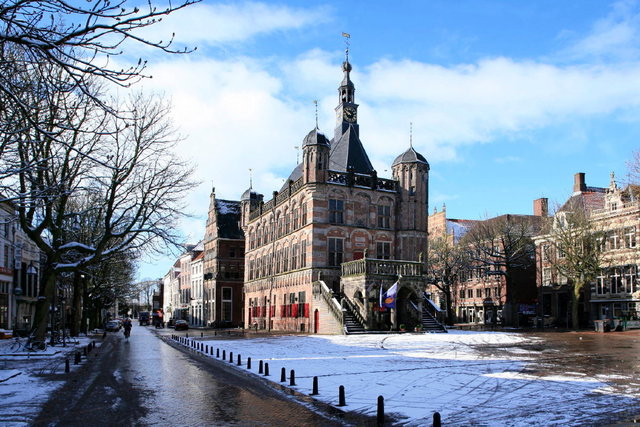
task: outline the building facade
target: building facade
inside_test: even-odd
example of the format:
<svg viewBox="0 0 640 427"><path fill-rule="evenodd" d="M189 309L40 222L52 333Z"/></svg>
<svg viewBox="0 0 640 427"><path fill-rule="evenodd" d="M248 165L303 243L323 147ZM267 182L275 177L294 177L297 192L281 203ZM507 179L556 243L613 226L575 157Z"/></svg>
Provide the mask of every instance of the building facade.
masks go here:
<svg viewBox="0 0 640 427"><path fill-rule="evenodd" d="M243 325L243 291L245 242L241 224L241 211L240 202L220 199L215 198L215 188L210 194L210 203L204 241L203 267L204 275L204 290L203 294L204 304L204 317L206 325L217 327L237 327Z"/></svg>
<svg viewBox="0 0 640 427"><path fill-rule="evenodd" d="M351 66L347 59L343 65L344 78L338 89L337 122L331 141L315 127L302 141L302 162L295 168L282 188L274 192L271 200L263 203L263 197L249 189L243 196L241 202L243 229L245 233L245 324L256 329L312 333L344 333L346 322L352 320L365 330L397 328L400 323L419 322L424 282L420 253L426 251L427 240L428 162L411 147L395 159L391 167L393 179L379 178L371 163L360 139L358 119L358 106L355 102L355 87L350 78ZM378 303L380 293L398 281L400 275L397 309L381 311Z"/></svg>
<svg viewBox="0 0 640 427"><path fill-rule="evenodd" d="M629 186L623 189L618 186L612 173L609 187L598 187L586 186L585 173L576 173L574 177L573 194L558 211L556 217L568 211L579 210L583 211L594 229L603 235L601 243L602 259L600 269L594 280L582 290L579 301L580 327L598 320L608 320L615 324L623 322L640 328L640 291L639 278L640 256L639 244L640 216L640 204L635 187ZM537 281L541 300L540 313L547 323L562 326L571 326L571 299L572 285L569 279L560 274L554 266L562 258L562 254L548 249L552 235L541 235L536 238L538 271Z"/></svg>
<svg viewBox="0 0 640 427"><path fill-rule="evenodd" d="M455 317L451 322L467 324L494 325L507 323L525 326L536 314L536 305L538 301L536 282L536 265L533 258L519 259L509 270L512 282L511 288L508 292L505 263L503 258L507 251L501 247L503 239L496 235L495 244L499 246L486 252L487 256L486 262L479 262L471 255L464 261L465 265L458 267L459 271L452 280L450 293L452 308ZM540 228L543 218L548 217L548 199L542 198L533 201L533 215L504 215L484 220L468 220L447 218L446 206L439 212L435 209L428 222L430 239L444 239L451 245L469 245L475 243L463 240L464 235L474 228L493 221L510 221L531 224L531 239L536 229ZM446 296L436 285L429 285L429 292L442 309L446 308ZM505 311L508 299L516 305L515 313L519 319L509 319L510 312ZM470 251L477 252L476 248L469 246ZM491 253L497 256L491 260ZM509 292L514 292L510 297Z"/></svg>

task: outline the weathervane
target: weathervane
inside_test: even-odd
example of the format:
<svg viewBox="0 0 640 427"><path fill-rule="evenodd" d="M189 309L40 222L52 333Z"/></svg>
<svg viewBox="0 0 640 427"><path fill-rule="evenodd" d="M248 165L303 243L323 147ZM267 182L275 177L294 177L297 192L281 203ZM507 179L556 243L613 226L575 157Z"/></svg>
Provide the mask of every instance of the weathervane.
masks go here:
<svg viewBox="0 0 640 427"><path fill-rule="evenodd" d="M346 52L345 50L346 56L346 62L348 62L349 51L350 41L350 34L348 33L342 32L342 36L345 38Z"/></svg>
<svg viewBox="0 0 640 427"><path fill-rule="evenodd" d="M247 169L249 170L250 180L250 187L248 188L252 189L252 168Z"/></svg>
<svg viewBox="0 0 640 427"><path fill-rule="evenodd" d="M299 148L301 147L297 146L292 147L296 150L296 166L299 162Z"/></svg>

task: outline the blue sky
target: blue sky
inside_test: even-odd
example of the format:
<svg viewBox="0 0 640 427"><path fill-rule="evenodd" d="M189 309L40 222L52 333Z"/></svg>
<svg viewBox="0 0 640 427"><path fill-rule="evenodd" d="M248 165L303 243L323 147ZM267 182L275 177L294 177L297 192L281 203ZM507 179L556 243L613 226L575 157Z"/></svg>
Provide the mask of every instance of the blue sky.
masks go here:
<svg viewBox="0 0 640 427"><path fill-rule="evenodd" d="M332 135L344 52L343 32L351 33L350 52L362 140L379 175L390 177L389 164L409 145L409 122L413 123L413 146L431 162L430 211L446 202L448 217L474 219L506 213L531 214L533 199L548 196L551 205L562 202L571 192L574 172L585 172L588 185L607 186L612 170L624 182L627 161L640 144L640 4L636 1L570 0L556 1L399 1L255 2L204 2L174 14L146 33L149 38L164 39L174 31L178 42L199 49L190 55L166 56L135 46L127 54L149 58L152 78L137 86L145 91L161 93L173 101L175 121L185 139L179 146L180 154L196 163L201 185L185 196L192 217L177 225L190 243L203 238L209 192L214 185L217 197L236 200L249 184L249 167L253 170L253 187L267 197L280 186L296 163L296 148L315 123L313 100L318 99L320 131ZM140 278L161 277L169 270L173 257L145 261L139 271Z"/></svg>

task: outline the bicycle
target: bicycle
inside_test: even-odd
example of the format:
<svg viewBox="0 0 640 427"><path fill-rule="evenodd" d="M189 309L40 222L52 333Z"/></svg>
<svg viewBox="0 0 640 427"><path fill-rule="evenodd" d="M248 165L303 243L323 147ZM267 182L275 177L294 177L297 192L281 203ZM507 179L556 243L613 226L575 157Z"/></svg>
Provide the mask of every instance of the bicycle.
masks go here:
<svg viewBox="0 0 640 427"><path fill-rule="evenodd" d="M15 353L21 351L34 352L39 351L43 351L47 349L47 345L46 341L41 340L37 340L34 336L29 336L23 344L23 338L17 337L15 339L11 346L11 351Z"/></svg>

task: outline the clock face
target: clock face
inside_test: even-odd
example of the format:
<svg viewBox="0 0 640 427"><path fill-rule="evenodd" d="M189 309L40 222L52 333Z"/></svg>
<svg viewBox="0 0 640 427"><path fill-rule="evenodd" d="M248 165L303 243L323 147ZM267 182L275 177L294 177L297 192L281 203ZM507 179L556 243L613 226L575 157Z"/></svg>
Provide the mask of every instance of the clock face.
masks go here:
<svg viewBox="0 0 640 427"><path fill-rule="evenodd" d="M345 109L344 107L343 113L345 120L349 122L355 122L356 120L356 111L354 108L350 107L346 107Z"/></svg>

